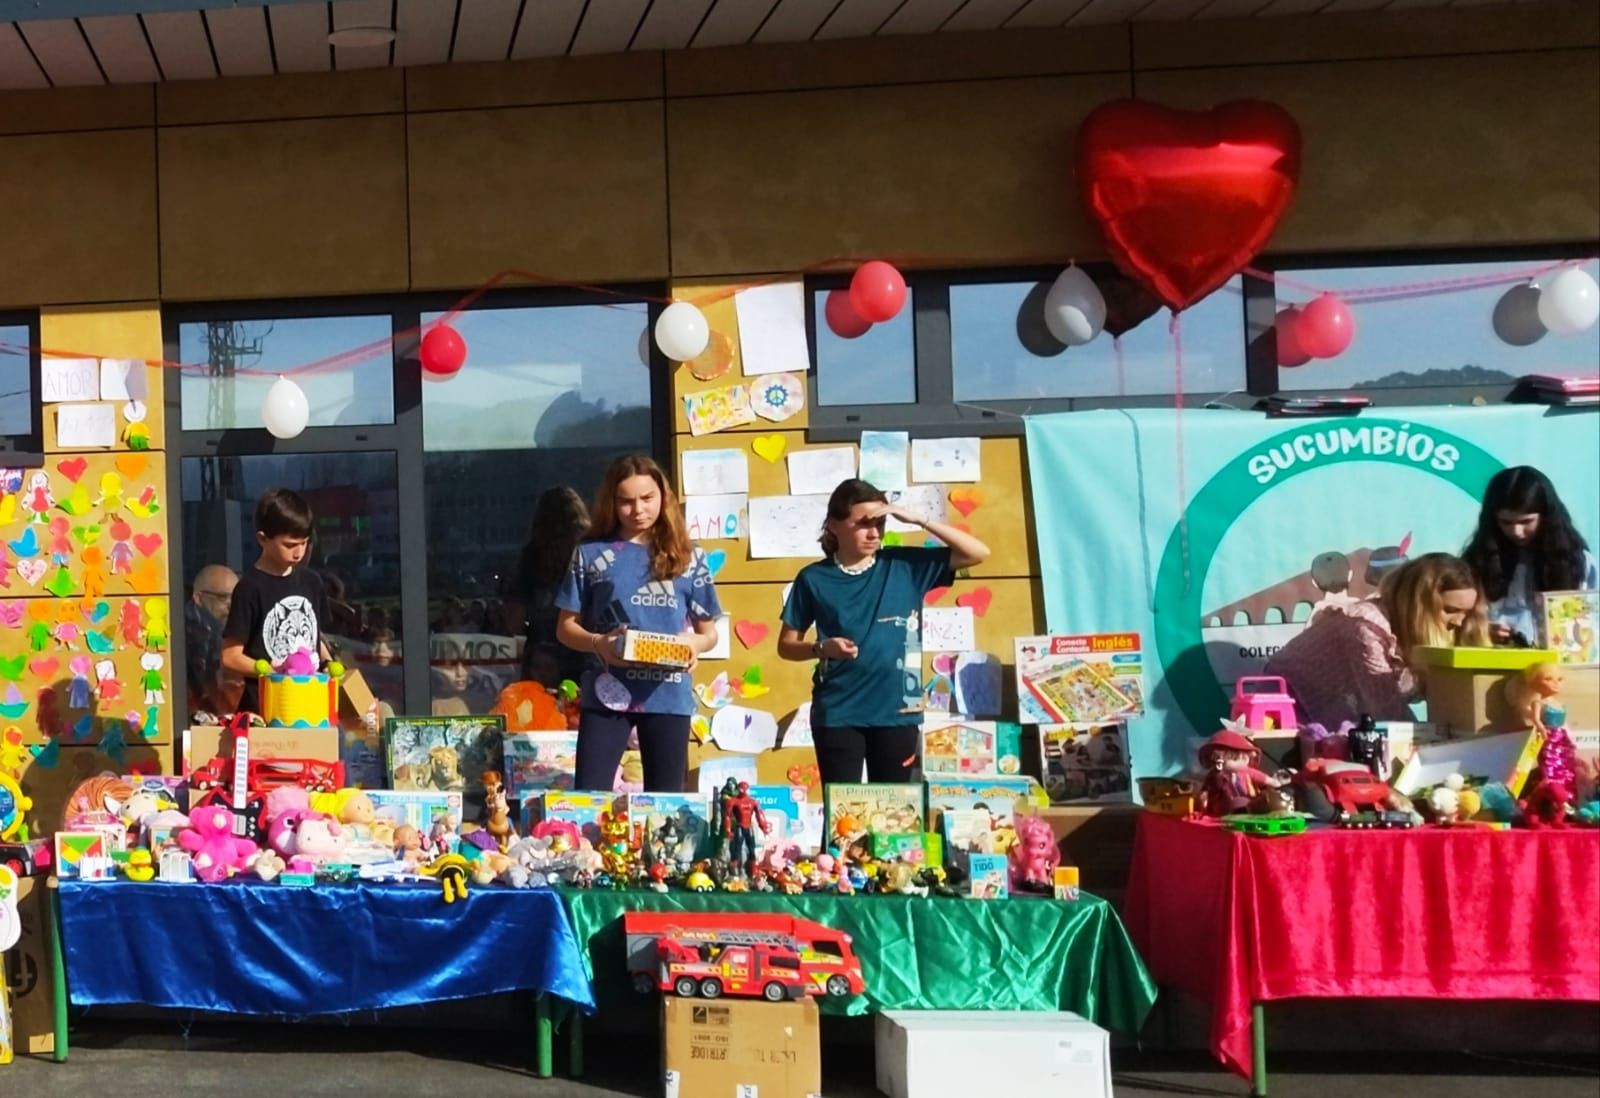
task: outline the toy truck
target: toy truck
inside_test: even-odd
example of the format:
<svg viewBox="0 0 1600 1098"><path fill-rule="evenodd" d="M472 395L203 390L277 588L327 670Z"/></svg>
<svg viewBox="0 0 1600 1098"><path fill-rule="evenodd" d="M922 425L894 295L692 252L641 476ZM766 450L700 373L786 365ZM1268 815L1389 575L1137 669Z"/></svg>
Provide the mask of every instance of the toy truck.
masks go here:
<svg viewBox="0 0 1600 1098"><path fill-rule="evenodd" d="M624 917L628 964L635 988L641 992L658 990L686 997L757 996L776 1002L813 996L843 997L864 992L864 980L848 934L811 921L778 914L698 914L678 912L629 912Z"/></svg>

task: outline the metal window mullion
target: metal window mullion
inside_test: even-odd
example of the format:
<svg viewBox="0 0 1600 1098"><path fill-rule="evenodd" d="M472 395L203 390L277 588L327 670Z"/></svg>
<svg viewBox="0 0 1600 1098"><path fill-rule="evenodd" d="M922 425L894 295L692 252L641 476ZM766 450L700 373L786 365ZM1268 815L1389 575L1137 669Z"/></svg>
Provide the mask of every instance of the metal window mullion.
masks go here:
<svg viewBox="0 0 1600 1098"><path fill-rule="evenodd" d="M917 404L943 408L954 406L953 361L950 315L950 296L948 283L942 280L936 283L917 282L913 288L913 351L915 370Z"/></svg>
<svg viewBox="0 0 1600 1098"><path fill-rule="evenodd" d="M179 615L185 613L185 594L182 477L182 466L187 438L182 429L182 388L174 371L163 376L163 402L166 457L166 499L169 517L167 541L169 573L169 607ZM185 731L191 724L187 677L186 628L170 628L168 642L170 694L170 710L173 720L174 768L181 774ZM178 361L178 324L164 310L162 315L163 357L169 362Z"/></svg>
<svg viewBox="0 0 1600 1098"><path fill-rule="evenodd" d="M392 430L397 466L397 522L399 545L404 712L431 713L430 661L431 657L426 514L428 485L425 479L421 366L415 345L397 343L394 367L395 424ZM396 335L420 326L420 310L402 308L391 315Z"/></svg>
<svg viewBox="0 0 1600 1098"><path fill-rule="evenodd" d="M402 439L396 424L379 424L365 427L310 427L293 439L277 439L263 428L234 428L222 430L190 430L181 432L181 456L188 458L275 456L333 453L381 452L396 449Z"/></svg>
<svg viewBox="0 0 1600 1098"><path fill-rule="evenodd" d="M1252 396L1266 396L1277 392L1279 385L1275 329L1277 302L1274 282L1245 273L1242 277L1243 316L1245 353L1245 388ZM1272 271L1271 260L1261 259L1258 263L1263 270Z"/></svg>

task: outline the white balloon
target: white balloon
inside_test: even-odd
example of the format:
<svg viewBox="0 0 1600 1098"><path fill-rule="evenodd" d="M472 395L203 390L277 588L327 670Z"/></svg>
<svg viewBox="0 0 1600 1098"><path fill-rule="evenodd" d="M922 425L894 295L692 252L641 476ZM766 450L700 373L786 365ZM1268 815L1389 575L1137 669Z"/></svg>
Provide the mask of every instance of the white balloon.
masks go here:
<svg viewBox="0 0 1600 1098"><path fill-rule="evenodd" d="M710 336L709 326L704 316L696 306L688 302L675 302L662 311L655 325L655 337L658 347L668 359L681 362L693 360L706 350Z"/></svg>
<svg viewBox="0 0 1600 1098"><path fill-rule="evenodd" d="M303 432L307 425L309 417L309 405L303 390L293 381L284 377L280 377L269 389L262 403L261 413L264 425L271 434L280 439L294 438Z"/></svg>
<svg viewBox="0 0 1600 1098"><path fill-rule="evenodd" d="M1537 308L1539 320L1552 332L1563 335L1577 334L1593 326L1600 317L1600 286L1586 271L1573 267L1562 272L1541 285Z"/></svg>
<svg viewBox="0 0 1600 1098"><path fill-rule="evenodd" d="M1089 343L1102 331L1106 318L1106 303L1100 290L1081 268L1073 266L1063 271L1057 278L1046 295L1044 310L1045 325L1056 339L1069 346L1079 346Z"/></svg>

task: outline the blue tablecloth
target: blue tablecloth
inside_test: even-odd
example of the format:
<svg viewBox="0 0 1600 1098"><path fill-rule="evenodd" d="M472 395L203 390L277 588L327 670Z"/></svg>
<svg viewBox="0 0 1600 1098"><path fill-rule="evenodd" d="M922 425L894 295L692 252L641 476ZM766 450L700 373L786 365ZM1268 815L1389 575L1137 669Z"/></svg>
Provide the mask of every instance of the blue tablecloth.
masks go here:
<svg viewBox="0 0 1600 1098"><path fill-rule="evenodd" d="M409 1005L528 989L553 994L592 1011L592 993L570 921L558 896L546 889L473 888L465 899L445 905L436 886L359 884L300 888L250 881L201 884L62 881L60 913L70 998L75 1005L138 1004L293 1018Z"/></svg>

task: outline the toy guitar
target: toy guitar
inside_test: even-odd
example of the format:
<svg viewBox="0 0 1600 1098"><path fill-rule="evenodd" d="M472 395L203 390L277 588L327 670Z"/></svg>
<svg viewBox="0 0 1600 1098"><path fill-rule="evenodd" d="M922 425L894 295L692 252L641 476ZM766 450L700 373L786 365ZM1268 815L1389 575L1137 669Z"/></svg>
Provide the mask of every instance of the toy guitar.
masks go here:
<svg viewBox="0 0 1600 1098"><path fill-rule="evenodd" d="M232 815L231 833L238 838L253 838L256 830L250 803L249 770L249 743L250 721L248 713L237 713L230 718L226 731L233 738L233 771L230 786L230 797L227 807Z"/></svg>

